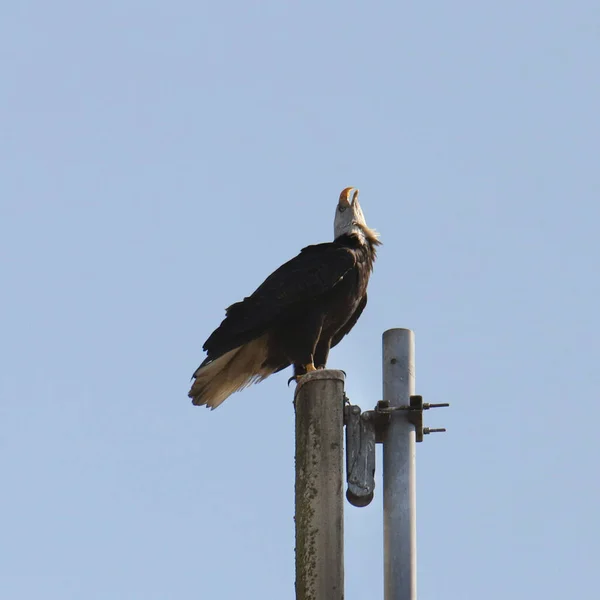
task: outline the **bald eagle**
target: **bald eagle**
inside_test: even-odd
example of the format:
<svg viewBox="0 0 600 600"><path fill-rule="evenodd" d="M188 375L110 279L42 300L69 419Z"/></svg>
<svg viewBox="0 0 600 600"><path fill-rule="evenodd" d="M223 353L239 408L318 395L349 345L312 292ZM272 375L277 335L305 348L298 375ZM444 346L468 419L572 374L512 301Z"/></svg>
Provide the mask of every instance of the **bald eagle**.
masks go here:
<svg viewBox="0 0 600 600"><path fill-rule="evenodd" d="M227 308L225 319L206 341L203 347L207 357L193 375L194 381L188 394L194 405L205 405L213 410L234 393L293 364L295 381L308 372L325 368L330 348L338 344L356 323L367 303L367 286L376 256L376 247L380 244L377 232L367 226L358 198L358 190L350 187L341 192L336 209L334 224L334 241L309 246L270 275L253 294Z"/></svg>

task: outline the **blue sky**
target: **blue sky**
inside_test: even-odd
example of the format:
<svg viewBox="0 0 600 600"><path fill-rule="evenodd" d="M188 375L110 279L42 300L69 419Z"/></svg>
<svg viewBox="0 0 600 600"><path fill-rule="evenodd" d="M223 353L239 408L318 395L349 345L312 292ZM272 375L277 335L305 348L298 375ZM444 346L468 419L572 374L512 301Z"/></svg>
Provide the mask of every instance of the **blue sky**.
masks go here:
<svg viewBox="0 0 600 600"><path fill-rule="evenodd" d="M600 17L594 2L244 2L214 3L111 0L100 3L22 1L0 8L0 164L2 320L0 387L0 596L11 600L40 599L293 598L294 569L292 388L286 388L287 371L232 397L214 413L193 407L186 396L190 375L202 359L201 345L222 318L224 307L250 293L271 271L306 245L331 239L336 198L343 186L358 186L368 223L380 231L383 243L370 288L369 307L351 335L332 352L329 365L347 371L347 395L367 410L381 397L381 334L390 327L407 327L416 331L417 389L429 402L451 402L453 408L427 415L429 425L449 428L418 446L419 598L451 600L590 597L599 558L598 405L599 273ZM381 487L365 510L346 505L346 598L382 598Z"/></svg>

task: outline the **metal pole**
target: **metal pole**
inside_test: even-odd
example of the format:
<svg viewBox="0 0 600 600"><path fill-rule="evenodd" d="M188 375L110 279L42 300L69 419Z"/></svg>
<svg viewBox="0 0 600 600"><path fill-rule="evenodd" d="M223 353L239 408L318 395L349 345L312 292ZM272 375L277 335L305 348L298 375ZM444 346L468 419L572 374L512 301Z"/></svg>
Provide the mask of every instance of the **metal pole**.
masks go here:
<svg viewBox="0 0 600 600"><path fill-rule="evenodd" d="M296 430L296 485L295 489L296 567L296 600L342 600L344 595L343 546L343 492L342 485L344 382L344 372L335 370L319 370L303 376L298 383L295 394Z"/></svg>
<svg viewBox="0 0 600 600"><path fill-rule="evenodd" d="M383 456L384 520L384 600L416 600L416 484L415 461L415 427L408 419L408 411L400 410L391 412L391 418L384 441ZM389 401L391 407L409 405L411 395L415 393L414 335L409 329L390 329L383 333L383 401Z"/></svg>

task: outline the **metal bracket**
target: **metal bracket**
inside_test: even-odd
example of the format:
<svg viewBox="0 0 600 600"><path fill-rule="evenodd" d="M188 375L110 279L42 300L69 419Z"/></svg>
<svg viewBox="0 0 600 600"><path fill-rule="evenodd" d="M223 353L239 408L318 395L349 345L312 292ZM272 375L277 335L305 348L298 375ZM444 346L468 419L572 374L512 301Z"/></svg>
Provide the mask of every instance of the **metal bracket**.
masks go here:
<svg viewBox="0 0 600 600"><path fill-rule="evenodd" d="M379 401L376 410L385 413L391 413L397 411L407 411L407 419L415 426L416 442L422 442L424 435L432 433L445 432L446 428L435 428L423 427L423 411L428 410L432 408L449 407L449 403L437 403L439 404L424 403L421 395L412 395L409 400L410 404L396 407L390 407L388 402Z"/></svg>
<svg viewBox="0 0 600 600"><path fill-rule="evenodd" d="M416 442L422 442L424 435L447 431L443 428L435 429L423 426L423 411L433 408L448 407L449 403L437 404L424 403L422 396L415 395L410 397L410 404L391 408L388 401L379 401L374 409L363 413L358 405L350 405L348 399L344 411L344 422L346 426L346 470L348 486L346 496L350 503L359 507L367 506L373 500L375 484L375 443L384 443L387 428L394 412L399 411L407 411L407 419L415 425Z"/></svg>
<svg viewBox="0 0 600 600"><path fill-rule="evenodd" d="M346 463L347 487L346 496L349 502L355 506L367 506L373 498L375 483L375 454L376 434L374 421L366 417L368 413L361 414L361 408L356 405L345 406L346 442Z"/></svg>

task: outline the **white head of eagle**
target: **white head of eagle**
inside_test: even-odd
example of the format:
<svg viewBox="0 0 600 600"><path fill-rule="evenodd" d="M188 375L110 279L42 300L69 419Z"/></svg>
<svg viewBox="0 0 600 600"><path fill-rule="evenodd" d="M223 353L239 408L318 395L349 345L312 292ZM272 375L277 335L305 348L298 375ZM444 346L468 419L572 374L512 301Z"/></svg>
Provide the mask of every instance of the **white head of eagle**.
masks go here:
<svg viewBox="0 0 600 600"><path fill-rule="evenodd" d="M357 235L364 244L368 237L377 244L378 235L376 231L368 227L362 210L358 200L359 192L358 188L348 187L341 192L336 210L334 224L334 240L344 235Z"/></svg>
<svg viewBox="0 0 600 600"><path fill-rule="evenodd" d="M194 381L188 394L194 405L205 405L213 409L220 405L228 396L289 366L293 366L295 381L312 371L325 368L330 350L353 328L367 303L367 286L376 256L376 247L380 244L377 232L368 227L358 200L358 189L349 187L341 192L336 209L334 224L334 241L308 246L274 272L249 296L227 308L225 320L209 337L202 348L208 354L193 376Z"/></svg>

